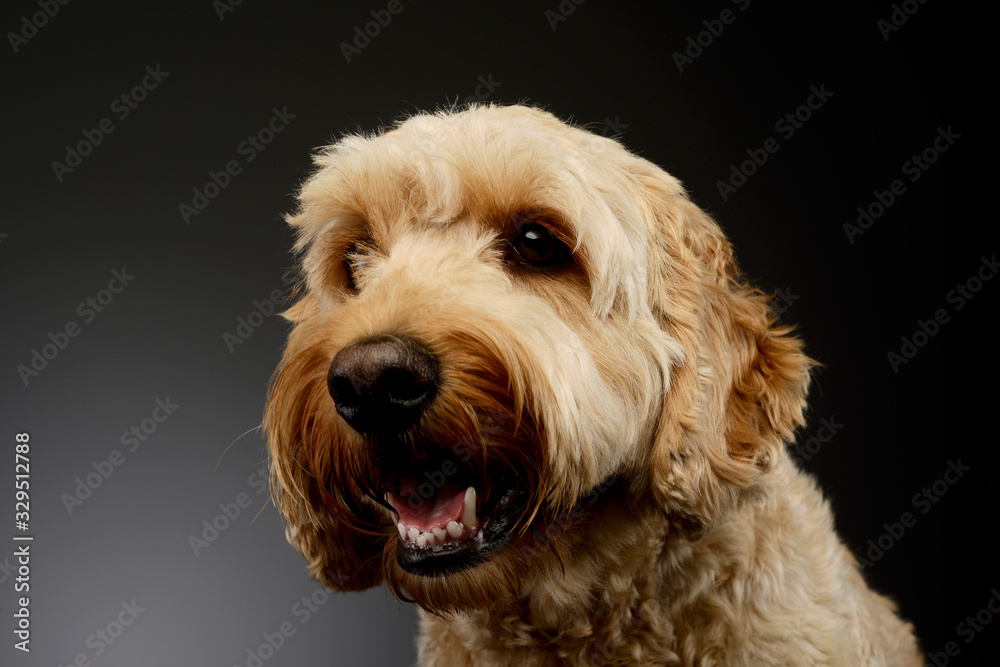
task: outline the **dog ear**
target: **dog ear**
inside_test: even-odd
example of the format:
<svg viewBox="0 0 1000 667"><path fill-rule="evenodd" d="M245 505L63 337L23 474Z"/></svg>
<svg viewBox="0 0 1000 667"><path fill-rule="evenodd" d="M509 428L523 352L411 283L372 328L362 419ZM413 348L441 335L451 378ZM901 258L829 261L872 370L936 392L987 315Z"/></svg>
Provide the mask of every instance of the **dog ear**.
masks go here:
<svg viewBox="0 0 1000 667"><path fill-rule="evenodd" d="M361 591L377 585L382 581L382 559L386 538L383 532L365 531L352 525L344 506L343 490L331 488L332 471L337 464L333 455L338 446L335 433L322 427L336 415L318 415L317 410L330 409L326 386L327 359L315 351L309 326L301 325L315 315L318 308L315 298L307 294L285 313L286 318L299 324L292 332L282 362L271 384L264 423L271 463L271 494L283 516L288 541L306 558L311 576L335 591ZM361 519L376 520L360 507Z"/></svg>
<svg viewBox="0 0 1000 667"><path fill-rule="evenodd" d="M812 362L803 352L801 341L792 335L790 327L778 325L768 297L745 282L737 269L731 246L716 222L689 200L679 182L649 163L637 174L644 191L650 242L648 287L650 303L662 329L681 344L685 357L684 365L674 368L650 456L651 489L661 506L697 534L711 526L724 512L766 487L765 475L785 452L784 445L802 423Z"/></svg>
<svg viewBox="0 0 1000 667"><path fill-rule="evenodd" d="M337 521L316 521L303 519L293 519L285 511L286 538L307 560L309 573L313 578L334 591L361 591L378 585L382 580L382 546L384 538L365 535Z"/></svg>

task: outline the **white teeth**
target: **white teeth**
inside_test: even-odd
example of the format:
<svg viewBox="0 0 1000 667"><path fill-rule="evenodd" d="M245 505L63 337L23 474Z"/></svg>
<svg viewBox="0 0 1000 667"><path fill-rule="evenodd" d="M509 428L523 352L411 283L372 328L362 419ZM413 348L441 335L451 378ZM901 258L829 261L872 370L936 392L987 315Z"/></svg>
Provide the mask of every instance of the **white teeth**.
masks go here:
<svg viewBox="0 0 1000 667"><path fill-rule="evenodd" d="M471 486L466 489L462 515L461 517L462 523L471 528L475 528L478 523L476 516L476 490Z"/></svg>
<svg viewBox="0 0 1000 667"><path fill-rule="evenodd" d="M465 492L462 511L460 519L449 521L445 527L434 527L426 531L422 531L414 526L407 526L399 520L394 511L392 517L400 536L401 540L420 547L430 546L453 539L459 539L478 526L476 512L477 494L474 487L468 487ZM385 496L386 502L393 507L396 500L392 494L387 492Z"/></svg>

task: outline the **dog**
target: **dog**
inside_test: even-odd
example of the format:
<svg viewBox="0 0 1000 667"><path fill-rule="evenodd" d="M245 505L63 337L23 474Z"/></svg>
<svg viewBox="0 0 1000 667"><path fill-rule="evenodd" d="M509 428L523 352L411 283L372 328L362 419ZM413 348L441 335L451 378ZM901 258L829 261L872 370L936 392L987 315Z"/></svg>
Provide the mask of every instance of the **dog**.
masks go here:
<svg viewBox="0 0 1000 667"><path fill-rule="evenodd" d="M797 468L786 449L803 420L813 364L789 326L780 325L766 295L741 277L730 244L715 221L693 203L677 179L618 144L533 107L481 105L412 116L379 135L346 137L315 155L316 169L299 190L297 211L289 216L303 280L286 316L293 326L269 392L265 418L273 495L285 521L287 538L307 559L310 575L335 591L361 591L384 582L395 595L420 606L420 666L777 665L923 665L912 626L899 617L894 602L869 589L854 558L835 533L831 510L813 479Z"/></svg>

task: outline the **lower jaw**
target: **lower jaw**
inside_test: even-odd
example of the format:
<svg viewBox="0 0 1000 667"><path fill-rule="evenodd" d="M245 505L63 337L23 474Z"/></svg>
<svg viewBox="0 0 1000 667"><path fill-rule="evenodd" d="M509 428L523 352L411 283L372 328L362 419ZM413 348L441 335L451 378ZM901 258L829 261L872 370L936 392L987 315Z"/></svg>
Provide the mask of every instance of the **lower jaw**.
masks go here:
<svg viewBox="0 0 1000 667"><path fill-rule="evenodd" d="M470 535L459 541L449 541L421 547L411 542L401 540L397 542L396 559L401 568L408 573L429 577L437 577L449 575L473 567L489 558L503 549L511 539L516 518L518 513L509 505L517 500L513 491L509 491L501 501L508 511L485 517Z"/></svg>
<svg viewBox="0 0 1000 667"><path fill-rule="evenodd" d="M486 559L492 551L486 551L481 533L478 532L459 542L449 542L431 546L419 547L400 541L397 546L396 555L397 562L403 570L413 574L430 577L446 576L472 567Z"/></svg>

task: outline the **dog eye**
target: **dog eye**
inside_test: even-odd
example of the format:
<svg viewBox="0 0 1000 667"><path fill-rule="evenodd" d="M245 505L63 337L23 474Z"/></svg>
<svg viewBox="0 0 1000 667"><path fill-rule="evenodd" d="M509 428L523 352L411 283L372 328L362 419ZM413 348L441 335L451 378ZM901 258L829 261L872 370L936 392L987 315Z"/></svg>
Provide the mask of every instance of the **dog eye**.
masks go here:
<svg viewBox="0 0 1000 667"><path fill-rule="evenodd" d="M367 258L362 249L357 243L349 248L344 257L343 265L347 281L347 286L351 292L358 293L358 288L355 279L355 273L365 268Z"/></svg>
<svg viewBox="0 0 1000 667"><path fill-rule="evenodd" d="M568 247L544 226L536 222L528 222L519 226L510 243L525 264L535 267L548 267L563 263L569 258L570 252Z"/></svg>
<svg viewBox="0 0 1000 667"><path fill-rule="evenodd" d="M356 293L357 289L354 278L354 271L351 260L348 258L344 258L343 264L349 290Z"/></svg>

